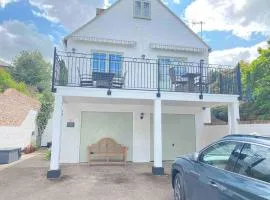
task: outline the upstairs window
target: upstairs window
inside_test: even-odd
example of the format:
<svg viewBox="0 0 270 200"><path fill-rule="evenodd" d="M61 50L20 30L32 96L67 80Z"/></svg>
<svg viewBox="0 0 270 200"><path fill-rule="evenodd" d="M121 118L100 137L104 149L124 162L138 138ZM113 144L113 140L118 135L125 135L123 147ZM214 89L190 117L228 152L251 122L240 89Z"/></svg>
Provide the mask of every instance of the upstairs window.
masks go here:
<svg viewBox="0 0 270 200"><path fill-rule="evenodd" d="M151 5L149 0L134 0L134 16L135 18L150 19L151 17Z"/></svg>

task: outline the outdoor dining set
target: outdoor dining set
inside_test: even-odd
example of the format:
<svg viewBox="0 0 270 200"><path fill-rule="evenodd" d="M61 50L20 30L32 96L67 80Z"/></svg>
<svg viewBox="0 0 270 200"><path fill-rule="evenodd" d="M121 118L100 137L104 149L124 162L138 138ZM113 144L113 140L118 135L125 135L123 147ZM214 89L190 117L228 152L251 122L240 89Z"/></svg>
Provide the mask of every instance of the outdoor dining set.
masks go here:
<svg viewBox="0 0 270 200"><path fill-rule="evenodd" d="M122 76L118 74L110 72L97 72L95 71L91 73L81 73L81 72L78 68L80 82L80 86L83 87L88 87L107 88L122 88L124 84L126 75L126 73Z"/></svg>
<svg viewBox="0 0 270 200"><path fill-rule="evenodd" d="M170 68L169 70L169 74L172 86L172 89L173 87L175 91L184 92L186 91L191 92L199 92L200 88L200 84L201 86L203 91L206 92L209 90L209 85L213 83L209 76L207 76L203 73L198 70L186 71L182 73L177 73L177 68Z"/></svg>
<svg viewBox="0 0 270 200"><path fill-rule="evenodd" d="M190 71L186 71L183 73L178 73L177 67L169 68L168 73L164 75L169 78L166 82L168 86L167 89L174 91L183 92L199 92L200 85L205 92L207 92L208 86L212 83L209 78L210 77L205 76L201 76L201 74L198 70ZM78 69L79 74L80 86L83 87L109 88L116 88L120 89L124 87L124 86L128 87L128 85L125 85L125 80L128 72L120 73L106 72L94 71L90 73L83 73ZM130 77L134 79L136 77ZM127 81L131 83L131 80Z"/></svg>

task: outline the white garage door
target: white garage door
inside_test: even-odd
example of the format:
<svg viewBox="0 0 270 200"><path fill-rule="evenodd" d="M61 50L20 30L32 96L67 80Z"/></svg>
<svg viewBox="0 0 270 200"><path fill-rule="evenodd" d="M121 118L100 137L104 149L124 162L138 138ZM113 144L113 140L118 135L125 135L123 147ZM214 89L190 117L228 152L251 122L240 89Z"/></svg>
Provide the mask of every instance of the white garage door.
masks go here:
<svg viewBox="0 0 270 200"><path fill-rule="evenodd" d="M82 112L81 138L80 149L80 162L87 162L87 148L89 144L92 144L97 142L101 139L106 137L113 138L116 142L124 145L128 147L128 151L127 160L130 161L132 160L133 138L133 113L115 113L109 112L111 113L105 112Z"/></svg>
<svg viewBox="0 0 270 200"><path fill-rule="evenodd" d="M189 153L196 151L196 138L195 123L195 119L194 115L188 115L168 114L162 114L162 136L163 152L163 160L175 160L176 157ZM154 158L153 153L154 152L153 148L153 116L151 122L151 161Z"/></svg>

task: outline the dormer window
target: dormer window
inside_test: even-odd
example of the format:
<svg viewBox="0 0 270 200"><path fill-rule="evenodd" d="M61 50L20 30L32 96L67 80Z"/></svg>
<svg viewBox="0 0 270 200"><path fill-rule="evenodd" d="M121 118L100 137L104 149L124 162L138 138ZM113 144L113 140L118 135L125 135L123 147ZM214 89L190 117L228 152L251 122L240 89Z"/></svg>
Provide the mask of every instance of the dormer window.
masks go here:
<svg viewBox="0 0 270 200"><path fill-rule="evenodd" d="M134 0L134 18L149 19L151 19L151 4L149 0Z"/></svg>

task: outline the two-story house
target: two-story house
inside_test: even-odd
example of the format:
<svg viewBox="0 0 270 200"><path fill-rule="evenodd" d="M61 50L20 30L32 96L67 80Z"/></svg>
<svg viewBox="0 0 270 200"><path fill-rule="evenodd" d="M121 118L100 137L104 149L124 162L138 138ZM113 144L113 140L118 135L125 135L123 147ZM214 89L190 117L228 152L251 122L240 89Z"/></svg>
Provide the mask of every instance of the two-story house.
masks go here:
<svg viewBox="0 0 270 200"><path fill-rule="evenodd" d="M210 120L210 108L219 105L228 105L230 133L237 132L237 119L239 118L238 99L241 89L239 68L208 64L208 58L211 48L159 0L120 0L106 10L98 9L96 17L64 38L65 51L59 51L55 50L53 71L52 90L55 94L55 107L53 116L52 139L52 154L50 168L47 175L50 178L60 176L60 170L59 163L76 163L87 162L87 146L105 137L112 138L119 143L128 147L127 160L134 162L153 162L152 172L159 175L164 173L163 160L174 160L177 156L198 150L201 134L201 126Z"/></svg>

